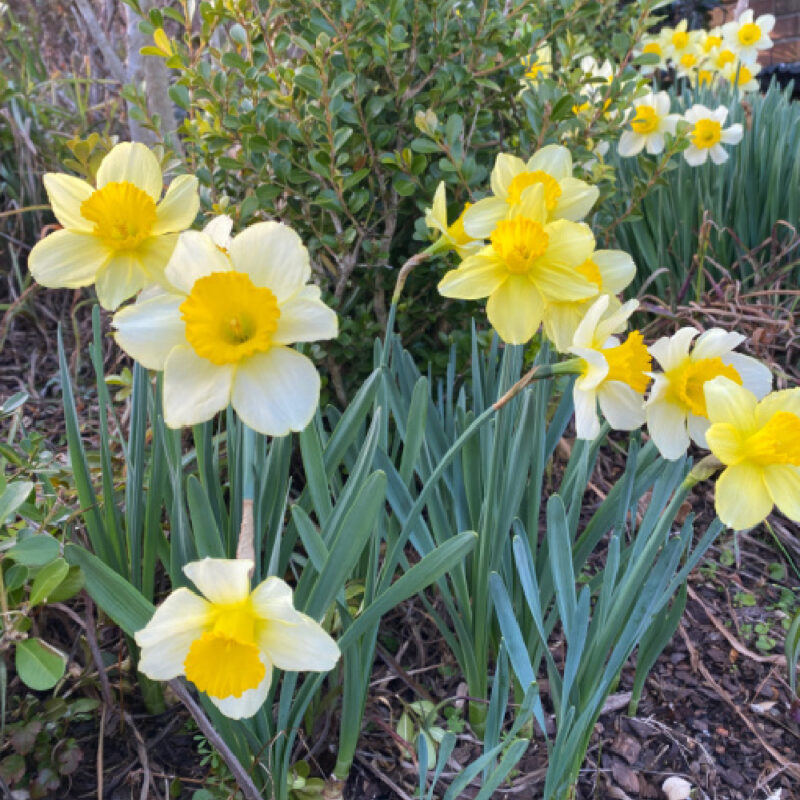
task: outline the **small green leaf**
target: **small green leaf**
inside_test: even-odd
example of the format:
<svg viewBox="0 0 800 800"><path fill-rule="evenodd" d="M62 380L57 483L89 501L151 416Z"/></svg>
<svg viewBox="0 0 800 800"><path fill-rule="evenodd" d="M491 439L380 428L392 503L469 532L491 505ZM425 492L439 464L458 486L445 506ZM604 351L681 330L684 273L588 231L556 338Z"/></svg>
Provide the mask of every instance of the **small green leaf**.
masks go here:
<svg viewBox="0 0 800 800"><path fill-rule="evenodd" d="M57 558L57 559L45 565L37 574L32 585L29 598L29 603L31 607L35 606L47 600L51 594L62 582L69 572L69 566L63 558Z"/></svg>
<svg viewBox="0 0 800 800"><path fill-rule="evenodd" d="M51 689L60 679L63 675L66 667L66 659L64 655L45 643L37 639L28 639L16 644L15 665L18 676L28 687L36 691L45 691Z"/></svg>
<svg viewBox="0 0 800 800"><path fill-rule="evenodd" d="M59 554L59 545L56 539L46 533L42 533L29 536L16 544L8 551L7 556L18 563L31 567L41 567L57 558Z"/></svg>
<svg viewBox="0 0 800 800"><path fill-rule="evenodd" d="M84 588L85 582L83 574L78 566L70 566L67 575L55 589L51 591L48 597L49 602L62 602L71 598Z"/></svg>
<svg viewBox="0 0 800 800"><path fill-rule="evenodd" d="M34 483L27 481L17 481L10 484L0 495L0 525L23 504L34 487Z"/></svg>

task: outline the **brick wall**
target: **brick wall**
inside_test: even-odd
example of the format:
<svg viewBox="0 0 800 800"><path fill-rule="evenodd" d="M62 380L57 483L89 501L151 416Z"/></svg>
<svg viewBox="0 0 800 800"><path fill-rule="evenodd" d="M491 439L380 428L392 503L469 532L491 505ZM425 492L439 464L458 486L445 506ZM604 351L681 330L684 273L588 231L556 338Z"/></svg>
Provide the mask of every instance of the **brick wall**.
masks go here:
<svg viewBox="0 0 800 800"><path fill-rule="evenodd" d="M762 14L773 14L777 21L771 36L775 44L771 49L763 52L759 60L764 67L772 64L800 62L800 0L750 0L749 5L756 17ZM725 1L722 8L716 9L712 16L713 24L720 24L733 18L734 3Z"/></svg>

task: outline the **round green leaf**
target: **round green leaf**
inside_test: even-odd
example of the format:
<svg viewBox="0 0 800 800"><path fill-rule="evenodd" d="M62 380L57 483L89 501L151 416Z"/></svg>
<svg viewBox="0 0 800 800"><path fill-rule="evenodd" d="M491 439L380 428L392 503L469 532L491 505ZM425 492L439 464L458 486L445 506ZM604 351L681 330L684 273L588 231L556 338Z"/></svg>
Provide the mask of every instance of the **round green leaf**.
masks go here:
<svg viewBox="0 0 800 800"><path fill-rule="evenodd" d="M38 639L27 639L17 644L15 656L15 665L17 673L22 681L30 688L37 691L44 691L52 688L64 674L66 666L66 659L63 654Z"/></svg>
<svg viewBox="0 0 800 800"><path fill-rule="evenodd" d="M43 533L30 536L20 541L9 550L7 555L10 559L30 567L41 567L57 558L59 554L59 544L53 537L48 534Z"/></svg>
<svg viewBox="0 0 800 800"><path fill-rule="evenodd" d="M63 558L58 558L43 567L37 574L33 582L30 593L29 602L31 607L35 606L42 602L46 601L54 590L60 585L67 575L69 571L69 566Z"/></svg>

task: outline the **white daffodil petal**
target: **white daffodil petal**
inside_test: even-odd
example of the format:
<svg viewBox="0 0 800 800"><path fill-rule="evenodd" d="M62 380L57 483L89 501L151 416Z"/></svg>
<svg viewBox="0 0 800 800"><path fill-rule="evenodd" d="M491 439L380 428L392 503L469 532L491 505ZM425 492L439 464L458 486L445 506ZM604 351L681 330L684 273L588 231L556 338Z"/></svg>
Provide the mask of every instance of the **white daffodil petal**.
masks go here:
<svg viewBox="0 0 800 800"><path fill-rule="evenodd" d="M95 288L100 305L105 309L114 310L125 300L135 295L150 282L148 273L143 269L141 260L135 251L119 251L113 255L99 271L95 280Z"/></svg>
<svg viewBox="0 0 800 800"><path fill-rule="evenodd" d="M163 398L165 423L172 428L196 424L206 421L229 404L233 380L234 364L217 365L197 355L190 346L174 347L167 357L164 368L164 385Z"/></svg>
<svg viewBox="0 0 800 800"><path fill-rule="evenodd" d="M680 364L688 357L689 349L693 340L698 334L697 330L688 326L680 329L670 337L662 337L648 348L649 352L656 360L664 371L670 371Z"/></svg>
<svg viewBox="0 0 800 800"><path fill-rule="evenodd" d="M708 444L706 438L706 434L710 426L709 420L703 417L690 413L687 414L687 429L692 440L699 446L708 450Z"/></svg>
<svg viewBox="0 0 800 800"><path fill-rule="evenodd" d="M203 232L209 236L217 247L228 250L232 241L231 234L233 223L232 218L226 215L218 215L211 219L203 228Z"/></svg>
<svg viewBox="0 0 800 800"><path fill-rule="evenodd" d="M652 402L652 396L645 407L646 421L649 434L663 457L668 460L675 460L683 456L689 447L690 441L686 428L686 414L681 407L666 401L661 401Z"/></svg>
<svg viewBox="0 0 800 800"><path fill-rule="evenodd" d="M699 166L705 163L707 159L708 150L697 148L692 145L682 152L687 163L692 166Z"/></svg>
<svg viewBox="0 0 800 800"><path fill-rule="evenodd" d="M201 593L213 604L224 605L239 603L247 598L250 593L250 572L253 568L253 562L248 559L220 559L207 557L201 560L188 563L184 565L183 572L194 584Z"/></svg>
<svg viewBox="0 0 800 800"><path fill-rule="evenodd" d="M169 680L183 673L183 667L186 656L193 641L200 637L211 621L211 606L207 601L185 588L178 588L156 610L153 616L146 626L135 634L134 638L142 651L138 669L153 680Z"/></svg>
<svg viewBox="0 0 800 800"><path fill-rule="evenodd" d="M624 131L620 137L617 150L620 156L625 157L632 157L637 155L644 149L647 139L643 136L632 131Z"/></svg>
<svg viewBox="0 0 800 800"><path fill-rule="evenodd" d="M162 192L163 180L162 173L157 158L145 145L138 143L123 142L115 146L103 159L97 173L97 188L101 190L107 183L120 182L130 182L145 192L157 203Z"/></svg>
<svg viewBox="0 0 800 800"><path fill-rule="evenodd" d="M319 624L309 617L298 613L298 621L294 623L287 623L280 620L273 620L264 625L258 636L258 647L264 651L277 667L289 671L328 671L334 667L340 656L340 652L336 643Z"/></svg>
<svg viewBox="0 0 800 800"><path fill-rule="evenodd" d="M693 360L719 357L728 353L743 342L747 338L738 333L726 331L720 328L712 328L703 332L697 339L692 350Z"/></svg>
<svg viewBox="0 0 800 800"><path fill-rule="evenodd" d="M569 149L561 145L552 144L541 148L529 159L526 168L531 171L544 171L560 182L564 179L572 176L572 158Z"/></svg>
<svg viewBox="0 0 800 800"><path fill-rule="evenodd" d="M581 391L576 384L573 388L573 401L575 414L576 434L579 439L592 440L598 436L600 431L600 424L596 407L596 395L594 391Z"/></svg>
<svg viewBox="0 0 800 800"><path fill-rule="evenodd" d="M121 310L114 315L112 324L115 329L115 339L122 349L147 369L163 370L168 355L174 346L186 346L185 325L181 317L180 306L185 298L181 295L160 293L149 299L142 300Z"/></svg>
<svg viewBox="0 0 800 800"><path fill-rule="evenodd" d="M613 429L618 430L634 430L642 426L645 422L644 403L642 395L629 386L621 382L612 380L605 383L598 390L598 400L602 413Z"/></svg>
<svg viewBox="0 0 800 800"><path fill-rule="evenodd" d="M260 583L253 591L251 595L251 600L254 612L264 621L268 621L277 619L287 623L295 624L299 622L302 615L293 607L293 593L291 587L284 581L274 576L270 576Z"/></svg>
<svg viewBox="0 0 800 800"><path fill-rule="evenodd" d="M30 253L28 259L28 267L35 280L42 285L51 288L76 288L89 285L94 282L98 272L107 262L112 254L97 237L64 229L53 233L36 243Z"/></svg>
<svg viewBox="0 0 800 800"><path fill-rule="evenodd" d="M231 696L224 698L219 698L209 695L209 699L219 709L222 714L231 719L245 719L254 716L264 704L270 688L272 676L272 665L264 655L260 653L259 658L265 669L265 676L257 687L244 691L240 697Z"/></svg>
<svg viewBox="0 0 800 800"><path fill-rule="evenodd" d="M488 239L499 222L504 219L509 209L508 203L501 197L488 197L478 201L465 211L463 217L463 224L465 232L470 236L476 239Z"/></svg>
<svg viewBox="0 0 800 800"><path fill-rule="evenodd" d="M597 250L592 254L591 259L597 266L602 278L602 289L611 294L617 294L623 291L635 277L636 269L635 263L629 254L620 250Z"/></svg>
<svg viewBox="0 0 800 800"><path fill-rule="evenodd" d="M282 436L294 431L302 431L308 424L313 416L319 400L320 378L312 362L306 357L289 348L274 345L269 351L252 356L239 364L233 382L231 403L242 421L255 430L266 435Z"/></svg>
<svg viewBox="0 0 800 800"><path fill-rule="evenodd" d="M771 391L773 378L771 371L767 365L752 357L737 353L730 353L722 357L723 363L728 364L734 368L742 379L743 386L752 392L759 400L764 397Z"/></svg>
<svg viewBox="0 0 800 800"><path fill-rule="evenodd" d="M286 345L298 342L307 342L334 339L338 334L338 321L336 313L321 301L319 289L313 286L307 286L280 305L280 315L277 328L272 337L273 343Z"/></svg>
<svg viewBox="0 0 800 800"><path fill-rule="evenodd" d="M191 226L199 210L200 204L197 178L189 175L181 175L171 183L163 199L156 207L157 220L151 233L155 236L165 233L178 232L185 230Z"/></svg>
<svg viewBox="0 0 800 800"><path fill-rule="evenodd" d="M648 153L652 155L660 154L663 150L665 145L665 141L663 133L659 132L655 132L647 137L646 148Z"/></svg>
<svg viewBox="0 0 800 800"><path fill-rule="evenodd" d="M46 173L42 179L54 214L59 222L64 228L77 232L91 233L94 229L95 224L81 215L81 206L95 191L93 187L85 181L73 176L55 173Z"/></svg>
<svg viewBox="0 0 800 800"><path fill-rule="evenodd" d="M720 520L727 526L735 530L745 530L753 527L765 519L772 509L773 501L764 482L762 470L750 463L745 462L725 469L716 481L715 492L715 507Z"/></svg>
<svg viewBox="0 0 800 800"><path fill-rule="evenodd" d="M270 221L253 224L232 239L230 251L231 260L236 270L247 273L256 286L269 288L280 304L305 285L311 275L309 255L298 234L291 228L281 223Z"/></svg>
<svg viewBox="0 0 800 800"><path fill-rule="evenodd" d="M184 231L179 236L165 270L166 280L175 288L182 292L189 294L195 281L216 272L226 272L231 270L231 265L227 256L215 244L210 235L199 231Z"/></svg>

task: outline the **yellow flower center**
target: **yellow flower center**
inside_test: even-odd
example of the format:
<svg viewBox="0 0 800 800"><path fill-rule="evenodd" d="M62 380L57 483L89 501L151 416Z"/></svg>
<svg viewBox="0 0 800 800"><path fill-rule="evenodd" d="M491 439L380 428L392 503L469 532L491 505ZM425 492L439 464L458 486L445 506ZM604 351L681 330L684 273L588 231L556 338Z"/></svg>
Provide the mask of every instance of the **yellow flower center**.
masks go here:
<svg viewBox="0 0 800 800"><path fill-rule="evenodd" d="M742 453L745 460L764 466L775 464L780 464L800 467L800 417L790 412L780 411L775 413L761 429L747 438L742 444Z"/></svg>
<svg viewBox="0 0 800 800"><path fill-rule="evenodd" d="M81 204L80 213L86 219L95 223L94 234L102 239L107 246L116 251L135 249L144 239L149 237L156 220L156 204L148 194L130 182L110 182L101 189L97 190Z"/></svg>
<svg viewBox="0 0 800 800"><path fill-rule="evenodd" d="M754 23L746 23L741 26L737 34L739 43L745 46L751 46L760 40L762 34L759 26Z"/></svg>
<svg viewBox="0 0 800 800"><path fill-rule="evenodd" d="M555 207L562 192L561 188L557 180L544 171L521 172L512 180L508 188L507 202L511 205L520 202L522 192L531 185L542 184L544 188L545 203L548 211L552 211Z"/></svg>
<svg viewBox="0 0 800 800"><path fill-rule="evenodd" d="M575 269L590 282L595 284L600 290L602 287L602 275L597 264L592 259L588 259Z"/></svg>
<svg viewBox="0 0 800 800"><path fill-rule="evenodd" d="M510 220L503 220L498 223L491 235L491 241L493 249L502 260L507 270L514 274L525 274L531 269L535 262L547 249L549 242L549 237L540 223L523 217L517 217Z"/></svg>
<svg viewBox="0 0 800 800"><path fill-rule="evenodd" d="M214 606L215 619L212 629L203 633L201 637L193 642L184 662L184 671L188 680L195 684L198 689L216 698L239 697L247 690L256 688L265 677L266 669L259 656L259 649L256 643L256 630L257 620L249 598L240 603Z"/></svg>
<svg viewBox="0 0 800 800"><path fill-rule="evenodd" d="M716 59L716 64L718 69L722 69L726 65L735 61L736 55L730 50L725 49L719 52Z"/></svg>
<svg viewBox="0 0 800 800"><path fill-rule="evenodd" d="M642 52L649 54L655 54L661 57L662 53L662 48L658 42L650 42L643 46Z"/></svg>
<svg viewBox="0 0 800 800"><path fill-rule="evenodd" d="M680 365L665 374L670 386L670 399L686 408L696 415L708 418L704 390L705 383L717 377L725 377L742 386L742 379L734 367L724 364L720 357L693 360L687 359Z"/></svg>
<svg viewBox="0 0 800 800"><path fill-rule="evenodd" d="M651 370L652 360L644 343L642 335L637 329L630 333L625 342L615 347L603 350L603 354L609 366L609 372L604 381L616 381L621 382L629 386L639 393L644 393L647 388L650 378L646 373Z"/></svg>
<svg viewBox="0 0 800 800"><path fill-rule="evenodd" d="M697 78L697 82L700 87L704 86L713 84L714 75L713 71L708 70L704 70L702 69L698 71Z"/></svg>
<svg viewBox="0 0 800 800"><path fill-rule="evenodd" d="M704 52L709 53L713 48L718 47L722 44L722 36L709 34L706 37L703 44Z"/></svg>
<svg viewBox="0 0 800 800"><path fill-rule="evenodd" d="M238 272L217 272L199 279L195 282L189 295L180 307L186 327L186 338L197 354L217 365L232 364L257 353L270 350L273 335L277 328L280 312L276 297L268 288L255 286L248 275Z"/></svg>
<svg viewBox="0 0 800 800"><path fill-rule="evenodd" d="M709 119L700 119L695 124L691 136L694 146L700 149L705 149L713 147L721 141L721 123L715 120Z"/></svg>
<svg viewBox="0 0 800 800"><path fill-rule="evenodd" d="M697 56L694 53L688 52L682 55L680 59L680 63L685 69L689 69L695 66L698 60Z"/></svg>
<svg viewBox="0 0 800 800"><path fill-rule="evenodd" d="M636 106L636 114L634 118L631 122L632 129L638 134L646 135L654 132L658 129L660 120L654 107L647 105Z"/></svg>
<svg viewBox="0 0 800 800"><path fill-rule="evenodd" d="M689 43L689 36L688 32L682 31L674 31L671 37L672 44L676 50L681 50L687 47Z"/></svg>
<svg viewBox="0 0 800 800"><path fill-rule="evenodd" d="M746 84L753 78L753 75L748 68L743 64L739 64L738 79L736 85L738 86ZM735 70L733 74L735 75Z"/></svg>
<svg viewBox="0 0 800 800"><path fill-rule="evenodd" d="M467 210L471 207L472 203L466 202L464 208L458 218L448 227L447 232L452 241L457 245L464 245L474 241L473 237L469 236L464 229L464 216Z"/></svg>

